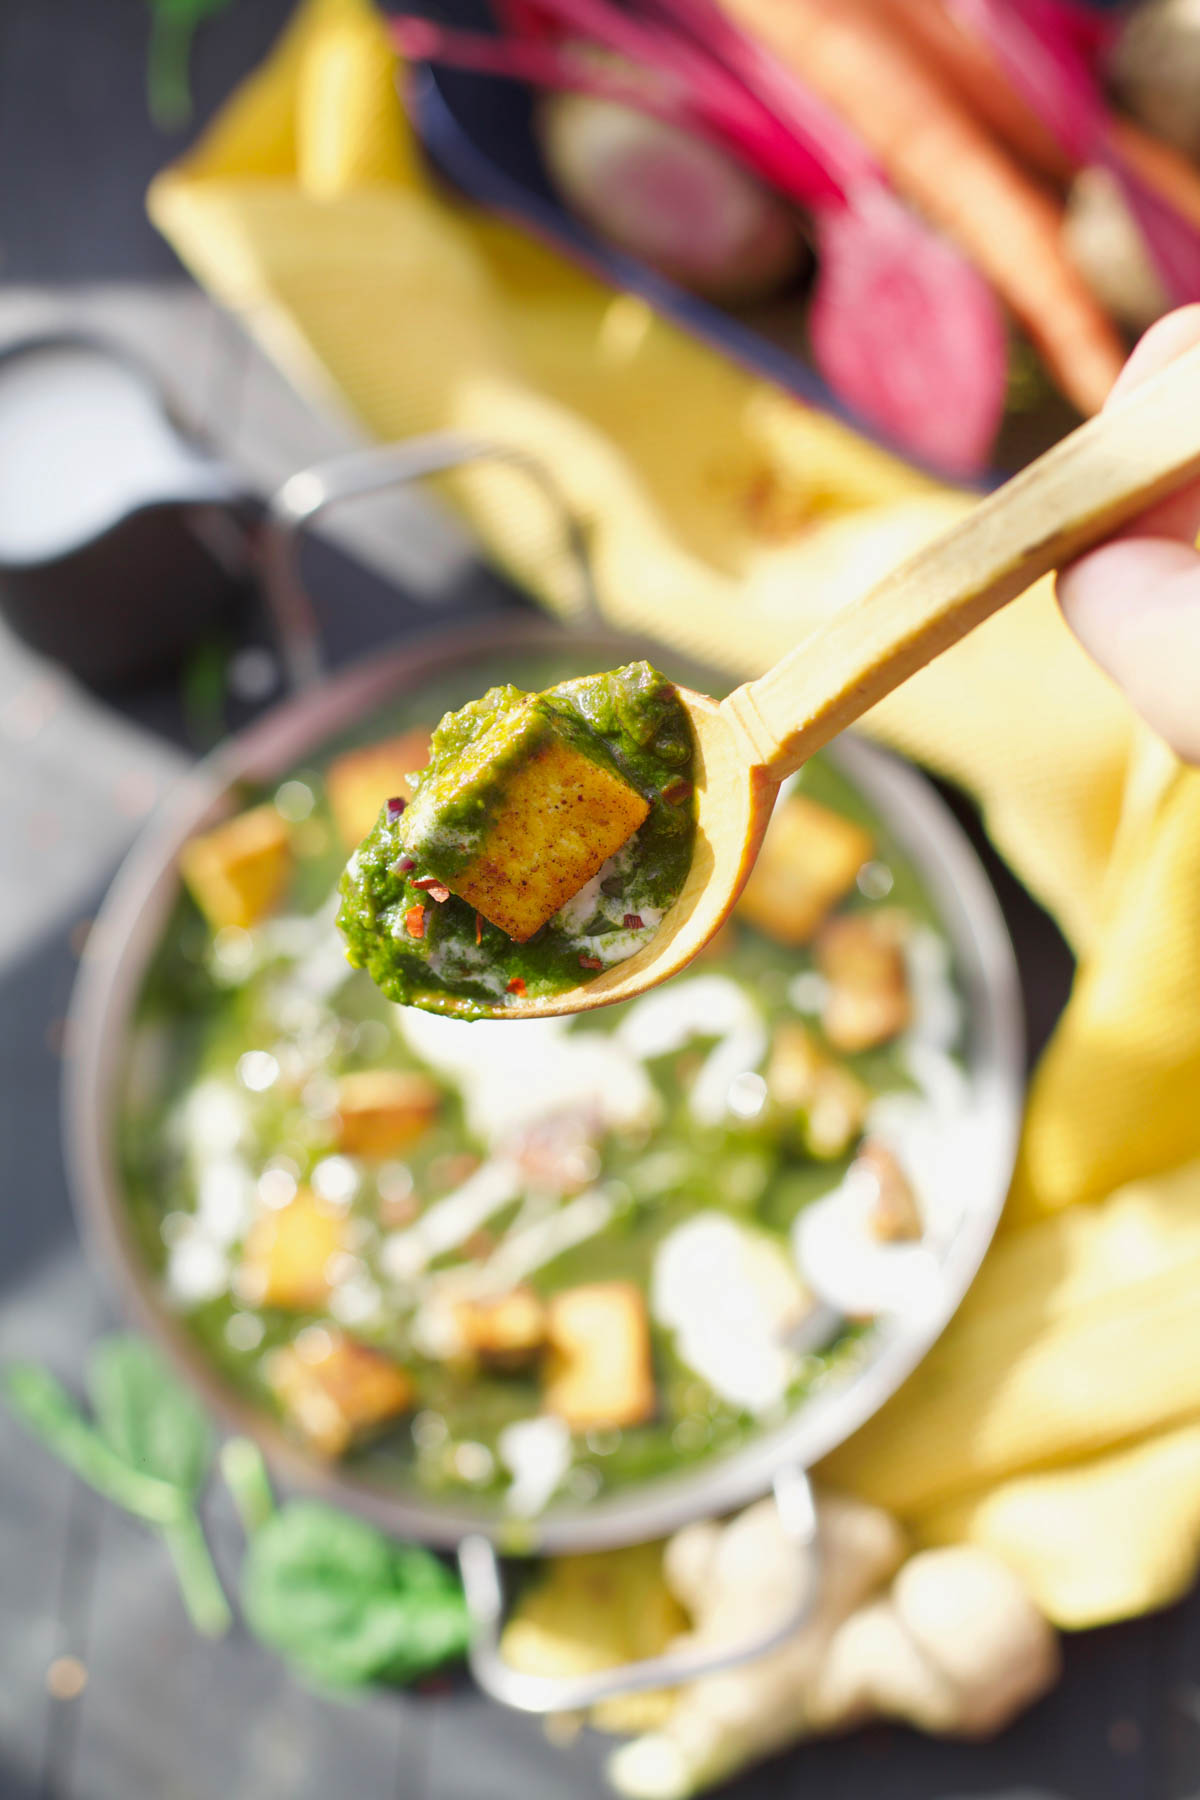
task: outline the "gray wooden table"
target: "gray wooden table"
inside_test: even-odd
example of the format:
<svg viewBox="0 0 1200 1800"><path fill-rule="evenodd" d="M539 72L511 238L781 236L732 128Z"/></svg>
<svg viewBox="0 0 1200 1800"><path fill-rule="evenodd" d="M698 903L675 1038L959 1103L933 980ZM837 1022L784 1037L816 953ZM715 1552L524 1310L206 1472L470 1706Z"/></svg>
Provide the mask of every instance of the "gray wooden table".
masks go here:
<svg viewBox="0 0 1200 1800"><path fill-rule="evenodd" d="M537 1724L493 1709L462 1680L343 1705L308 1693L240 1631L215 1646L196 1639L185 1621L166 1554L151 1536L82 1489L0 1412L0 1800L324 1800L497 1800L602 1795L602 1742L586 1734L567 1752L546 1743ZM174 682L103 704L0 635L0 1356L38 1356L76 1382L89 1341L113 1321L102 1283L80 1252L67 1199L56 1118L65 1008L86 925L127 842L215 725ZM0 0L0 278L0 340L55 323L83 323L129 341L168 375L182 407L264 491L292 468L351 441L348 426L315 416L181 276L140 215L141 188L171 148L145 124L140 63L145 14L140 0ZM796 1794L856 1800L1200 1800L1200 1601L1071 1642L1060 1689L993 1745L950 1746L883 1729L793 1751L733 1785L739 1800ZM427 618L431 605L463 620L514 598L469 561L461 535L422 511L379 508L341 546L315 548L312 573L336 654L352 655ZM209 109L270 42L287 0L246 0L202 36L195 68L201 111ZM1062 1000L1068 967L1053 929L1000 871L996 872L1022 961L1033 1043L1042 1040ZM238 1531L216 1495L210 1522L225 1573L235 1570ZM237 695L237 656L226 711L235 721L268 696ZM241 647L261 644L261 625L249 618Z"/></svg>

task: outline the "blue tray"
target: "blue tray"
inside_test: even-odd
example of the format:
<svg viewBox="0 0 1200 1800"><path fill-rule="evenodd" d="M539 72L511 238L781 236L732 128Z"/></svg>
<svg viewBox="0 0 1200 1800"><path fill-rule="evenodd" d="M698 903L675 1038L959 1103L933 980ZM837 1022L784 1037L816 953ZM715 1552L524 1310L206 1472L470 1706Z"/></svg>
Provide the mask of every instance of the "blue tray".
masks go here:
<svg viewBox="0 0 1200 1800"><path fill-rule="evenodd" d="M432 162L446 179L479 205L514 222L616 289L637 294L660 313L755 374L770 380L807 404L839 418L867 438L941 480L950 479L844 406L805 360L763 336L752 324L690 293L600 240L563 207L550 185L540 159L532 126L532 100L518 84L494 78L418 65L413 69L410 99L415 125ZM984 491L1005 478L1007 470L996 470L966 485Z"/></svg>

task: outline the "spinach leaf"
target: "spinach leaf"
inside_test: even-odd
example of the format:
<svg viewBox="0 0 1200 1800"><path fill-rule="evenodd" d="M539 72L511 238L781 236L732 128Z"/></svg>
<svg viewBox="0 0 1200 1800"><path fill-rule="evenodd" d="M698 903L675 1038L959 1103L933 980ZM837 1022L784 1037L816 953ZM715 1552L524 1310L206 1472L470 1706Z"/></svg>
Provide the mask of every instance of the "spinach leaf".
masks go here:
<svg viewBox="0 0 1200 1800"><path fill-rule="evenodd" d="M242 1599L246 1622L260 1639L282 1653L313 1681L326 1686L352 1686L368 1681L404 1683L464 1652L469 1634L465 1603L457 1580L432 1554L416 1546L397 1546L369 1524L317 1502L299 1501L285 1507L256 1531L249 1542L243 1573Z"/></svg>
<svg viewBox="0 0 1200 1800"><path fill-rule="evenodd" d="M16 1364L4 1371L3 1390L15 1414L82 1479L110 1500L162 1531L174 1562L189 1615L202 1633L218 1637L228 1629L232 1618L195 1509L195 1499L205 1481L213 1449L212 1433L202 1411L148 1345L130 1335L104 1340L93 1353L89 1376L96 1424L89 1424L53 1375L35 1365Z"/></svg>
<svg viewBox="0 0 1200 1800"><path fill-rule="evenodd" d="M89 1426L63 1387L49 1372L34 1364L9 1364L3 1374L3 1393L17 1418L86 1483L101 1494L147 1522L161 1526L177 1522L188 1509L175 1487L132 1468Z"/></svg>
<svg viewBox="0 0 1200 1800"><path fill-rule="evenodd" d="M106 1338L94 1349L89 1366L89 1389L96 1423L102 1437L127 1464L172 1485L191 1498L202 1488L215 1451L214 1434L201 1407L148 1342L129 1333Z"/></svg>

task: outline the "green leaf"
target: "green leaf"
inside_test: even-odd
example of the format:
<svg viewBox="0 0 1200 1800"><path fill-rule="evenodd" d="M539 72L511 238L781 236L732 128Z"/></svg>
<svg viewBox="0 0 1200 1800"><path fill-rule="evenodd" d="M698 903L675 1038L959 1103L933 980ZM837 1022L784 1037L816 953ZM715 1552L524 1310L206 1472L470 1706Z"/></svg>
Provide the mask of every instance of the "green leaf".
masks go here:
<svg viewBox="0 0 1200 1800"><path fill-rule="evenodd" d="M165 129L177 128L189 122L192 111L189 71L191 43L196 27L208 16L224 9L231 0L149 0L151 12L151 32L147 68L147 88L150 111L155 123Z"/></svg>
<svg viewBox="0 0 1200 1800"><path fill-rule="evenodd" d="M49 1372L33 1364L12 1364L2 1372L3 1391L16 1415L86 1483L124 1509L161 1530L171 1552L188 1612L198 1631L220 1637L233 1621L193 1501L206 1476L212 1452L212 1435L205 1417L189 1393L175 1380L149 1345L129 1335L104 1340L92 1353L90 1379L99 1431L85 1421L69 1395Z"/></svg>
<svg viewBox="0 0 1200 1800"><path fill-rule="evenodd" d="M65 1390L49 1372L34 1364L13 1364L3 1371L3 1391L15 1415L54 1453L96 1491L150 1523L166 1526L186 1516L187 1503L175 1486L132 1467L88 1425Z"/></svg>
<svg viewBox="0 0 1200 1800"><path fill-rule="evenodd" d="M248 1625L260 1639L285 1655L313 1679L326 1685L350 1686L373 1680L405 1682L465 1651L469 1633L465 1604L457 1580L435 1557L415 1546L398 1546L368 1524L317 1502L294 1502L262 1525L249 1542L243 1573L243 1608Z"/></svg>
<svg viewBox="0 0 1200 1800"><path fill-rule="evenodd" d="M236 1436L226 1441L219 1452L219 1465L247 1538L251 1537L275 1512L275 1502L265 1461L257 1444L245 1437Z"/></svg>
<svg viewBox="0 0 1200 1800"><path fill-rule="evenodd" d="M103 1340L94 1350L89 1367L89 1387L97 1426L105 1441L132 1467L174 1486L190 1498L200 1491L208 1473L214 1450L214 1434L202 1409L149 1343L133 1335L118 1335Z"/></svg>

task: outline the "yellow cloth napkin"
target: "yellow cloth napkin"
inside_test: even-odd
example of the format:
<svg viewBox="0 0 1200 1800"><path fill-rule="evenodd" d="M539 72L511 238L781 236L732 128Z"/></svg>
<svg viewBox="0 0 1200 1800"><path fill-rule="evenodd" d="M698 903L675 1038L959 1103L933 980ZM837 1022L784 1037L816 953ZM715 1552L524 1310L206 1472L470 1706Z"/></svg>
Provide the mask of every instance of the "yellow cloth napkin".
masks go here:
<svg viewBox="0 0 1200 1800"><path fill-rule="evenodd" d="M1058 1623L1077 1627L1164 1604L1192 1580L1200 1548L1200 773L1183 768L1143 729L1062 627L1048 584L1041 584L877 709L872 730L975 793L997 846L1059 922L1080 960L1071 1002L1033 1082L1018 1177L1002 1234L956 1322L902 1393L828 1464L827 1477L896 1509L920 1541L976 1540L1003 1553ZM744 674L756 672L968 504L755 378L498 221L490 221L435 187L423 168L396 97L394 57L368 0L306 0L272 58L240 88L193 154L153 184L150 212L201 281L237 312L298 383L347 405L381 438L455 427L520 445L550 465L590 528L600 589L612 618ZM555 522L509 473L457 477L452 490L494 555L552 604L569 606L571 589Z"/></svg>

